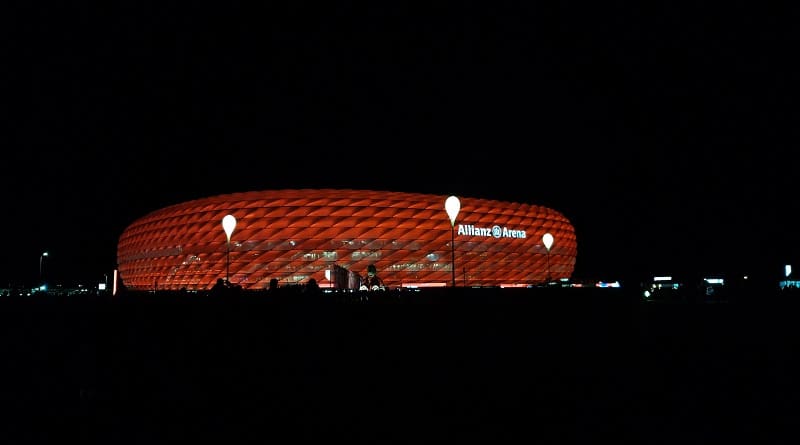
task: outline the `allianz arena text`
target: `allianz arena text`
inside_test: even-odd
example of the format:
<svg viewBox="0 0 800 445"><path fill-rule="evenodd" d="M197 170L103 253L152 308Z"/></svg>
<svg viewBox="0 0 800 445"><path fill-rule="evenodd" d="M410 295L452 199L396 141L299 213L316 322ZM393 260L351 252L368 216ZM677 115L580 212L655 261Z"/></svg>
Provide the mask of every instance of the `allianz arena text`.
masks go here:
<svg viewBox="0 0 800 445"><path fill-rule="evenodd" d="M123 285L132 290L209 290L220 277L246 289L265 289L273 277L282 285L304 284L313 277L321 287L349 287L342 279L342 270L354 276L365 275L368 265L375 264L379 275L390 288L411 287L452 286L454 263L456 286L529 286L570 277L576 263L577 245L574 228L565 216L555 210L535 205L465 197L459 197L460 208L453 226L443 206L447 196L429 194L343 189L292 189L225 194L181 203L149 213L130 224L120 236L117 251L119 276ZM229 242L221 221L228 214L235 216L236 223ZM549 252L541 240L545 232L554 236Z"/></svg>

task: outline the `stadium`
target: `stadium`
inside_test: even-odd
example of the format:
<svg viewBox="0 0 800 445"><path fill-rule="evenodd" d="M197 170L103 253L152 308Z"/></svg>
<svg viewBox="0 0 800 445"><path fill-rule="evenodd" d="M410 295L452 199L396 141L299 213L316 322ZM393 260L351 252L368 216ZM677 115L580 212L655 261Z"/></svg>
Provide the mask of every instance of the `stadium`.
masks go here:
<svg viewBox="0 0 800 445"><path fill-rule="evenodd" d="M323 288L353 288L371 263L375 265L379 275L390 288L451 286L488 287L528 287L570 277L575 267L577 244L574 228L566 217L555 210L535 205L465 197L459 197L460 209L453 224L445 210L445 195L346 189L291 189L224 194L180 203L154 211L132 222L120 235L117 250L119 280L129 290L208 290L221 277L244 289L265 289L273 277L283 285L302 285L312 278ZM231 234L223 230L222 219L231 214L236 220ZM551 234L553 241L548 250L542 240L545 233Z"/></svg>

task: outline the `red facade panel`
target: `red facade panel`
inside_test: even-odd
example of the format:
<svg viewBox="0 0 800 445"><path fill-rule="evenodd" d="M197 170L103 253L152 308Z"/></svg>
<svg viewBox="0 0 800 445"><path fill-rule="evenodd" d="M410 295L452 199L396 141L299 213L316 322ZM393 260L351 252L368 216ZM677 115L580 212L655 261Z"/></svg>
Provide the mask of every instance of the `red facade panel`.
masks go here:
<svg viewBox="0 0 800 445"><path fill-rule="evenodd" d="M455 239L456 285L461 286L486 286L535 285L546 281L548 274L554 279L571 277L576 260L577 246L574 228L564 215L551 209L535 205L460 197L461 208L453 228L444 209L446 196L382 191L326 189L294 189L237 193L194 200L157 210L133 222L120 235L117 253L120 277L124 286L134 290L165 289L209 290L217 280L229 274L230 281L247 289L264 289L273 277L283 284L303 284L313 277L323 286L328 285L325 271L336 265L364 276L368 264L374 264L388 287L439 285L452 285L451 236ZM228 213L238 220L228 245L221 221ZM549 253L542 243L542 235L547 232L553 235L554 241Z"/></svg>

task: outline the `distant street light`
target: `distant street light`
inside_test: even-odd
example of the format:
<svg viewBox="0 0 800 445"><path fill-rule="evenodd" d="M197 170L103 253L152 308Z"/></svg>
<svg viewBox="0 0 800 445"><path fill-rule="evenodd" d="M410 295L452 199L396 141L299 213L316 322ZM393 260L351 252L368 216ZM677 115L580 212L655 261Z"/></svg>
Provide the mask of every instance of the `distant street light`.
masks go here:
<svg viewBox="0 0 800 445"><path fill-rule="evenodd" d="M451 223L451 259L452 281L452 286L456 288L456 273L455 264L454 241L454 226L458 213L460 210L460 201L458 197L454 196L449 196L445 202L445 209Z"/></svg>
<svg viewBox="0 0 800 445"><path fill-rule="evenodd" d="M43 276L42 272L43 258L48 256L49 254L45 251L40 255L39 268L39 284L42 285L43 283Z"/></svg>
<svg viewBox="0 0 800 445"><path fill-rule="evenodd" d="M226 261L226 283L230 284L229 277L229 267L230 259L229 261L230 251L230 242L231 236L236 226L236 220L233 215L227 214L222 220L222 224L227 238Z"/></svg>
<svg viewBox="0 0 800 445"><path fill-rule="evenodd" d="M551 280L550 269L549 255L551 246L552 246L554 240L553 235L549 233L545 233L542 238L542 240L547 252L547 282L549 286Z"/></svg>

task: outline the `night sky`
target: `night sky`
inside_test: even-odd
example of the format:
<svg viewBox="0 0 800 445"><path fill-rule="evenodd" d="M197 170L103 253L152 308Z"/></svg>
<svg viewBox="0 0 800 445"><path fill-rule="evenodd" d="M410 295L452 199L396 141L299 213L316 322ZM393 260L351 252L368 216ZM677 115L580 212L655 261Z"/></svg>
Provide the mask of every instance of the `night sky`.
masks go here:
<svg viewBox="0 0 800 445"><path fill-rule="evenodd" d="M43 250L45 274L53 280L98 282L116 266L116 244L123 230L136 219L165 206L222 193L304 187L347 188L426 193L540 204L562 212L576 228L578 251L575 277L632 280L654 274L759 274L779 277L784 263L800 263L794 153L799 137L796 11L737 3L651 6L550 2L426 4L418 8L393 2L365 5L346 2L282 2L254 7L193 3L182 6L137 1L95 5L21 3L3 14L2 64L3 112L1 188L4 234L0 286L35 283Z"/></svg>

